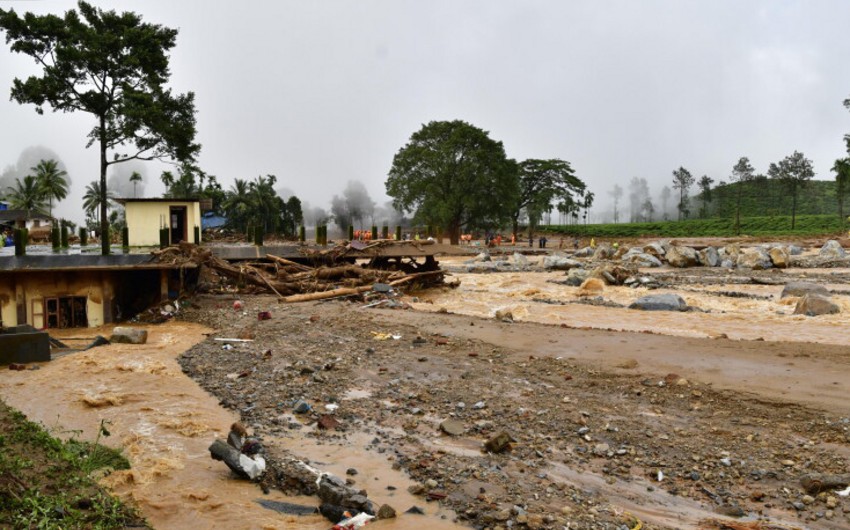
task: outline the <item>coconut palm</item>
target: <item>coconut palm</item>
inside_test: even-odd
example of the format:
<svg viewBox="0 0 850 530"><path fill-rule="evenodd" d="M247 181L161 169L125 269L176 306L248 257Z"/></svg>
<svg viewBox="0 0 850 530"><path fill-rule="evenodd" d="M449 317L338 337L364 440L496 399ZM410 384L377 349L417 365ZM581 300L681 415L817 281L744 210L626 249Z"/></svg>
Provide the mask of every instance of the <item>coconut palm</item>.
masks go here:
<svg viewBox="0 0 850 530"><path fill-rule="evenodd" d="M86 190L83 199L83 204L84 210L87 214L96 216L99 225L100 207L102 200L100 181L95 180L86 186ZM115 196L111 191L107 190L106 196L107 204L107 209Z"/></svg>
<svg viewBox="0 0 850 530"><path fill-rule="evenodd" d="M49 201L49 214L52 218L52 202L54 198L58 201L67 197L69 189L67 180L65 178L68 172L59 169L57 160L46 160L42 159L36 166L30 168L34 173L37 185L43 195Z"/></svg>
<svg viewBox="0 0 850 530"><path fill-rule="evenodd" d="M38 184L36 177L32 176L25 176L23 180L17 179L14 187L9 187L7 197L12 208L16 209L35 210L42 210L45 205L45 196Z"/></svg>
<svg viewBox="0 0 850 530"><path fill-rule="evenodd" d="M129 181L133 183L134 191L134 198L138 197L137 196L137 183L142 181L143 180L142 176L139 172L135 171L134 171L129 178Z"/></svg>

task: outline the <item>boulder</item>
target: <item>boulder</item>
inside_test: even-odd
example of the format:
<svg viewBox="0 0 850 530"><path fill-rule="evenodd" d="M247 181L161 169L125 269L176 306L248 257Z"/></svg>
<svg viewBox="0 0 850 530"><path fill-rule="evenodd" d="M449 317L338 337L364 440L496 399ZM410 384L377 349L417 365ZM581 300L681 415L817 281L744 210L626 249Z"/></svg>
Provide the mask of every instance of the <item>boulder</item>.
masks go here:
<svg viewBox="0 0 850 530"><path fill-rule="evenodd" d="M741 251L737 244L730 244L720 249L719 253L722 261L728 259L734 263L737 262L737 258Z"/></svg>
<svg viewBox="0 0 850 530"><path fill-rule="evenodd" d="M774 267L781 268L787 268L789 263L790 254L786 248L779 246L771 248L768 252L768 254L772 262Z"/></svg>
<svg viewBox="0 0 850 530"><path fill-rule="evenodd" d="M720 267L730 269L735 267L735 263L730 259L727 258L722 261L721 262Z"/></svg>
<svg viewBox="0 0 850 530"><path fill-rule="evenodd" d="M579 286L591 275L590 271L583 269L576 268L568 271L567 276L565 283L570 286Z"/></svg>
<svg viewBox="0 0 850 530"><path fill-rule="evenodd" d="M467 261L467 263L474 263L487 262L491 261L491 257L489 252L485 250L480 253L471 260Z"/></svg>
<svg viewBox="0 0 850 530"><path fill-rule="evenodd" d="M519 269L523 270L527 268L529 264L528 258L524 255L516 252L512 256L510 260L513 266Z"/></svg>
<svg viewBox="0 0 850 530"><path fill-rule="evenodd" d="M659 258L663 257L666 253L666 249L661 242L653 242L648 244L643 247L643 252Z"/></svg>
<svg viewBox="0 0 850 530"><path fill-rule="evenodd" d="M824 286L808 282L790 282L785 285L781 294L781 298L785 298L790 296L797 297L802 297L808 294L813 294L827 297L829 296L829 292Z"/></svg>
<svg viewBox="0 0 850 530"><path fill-rule="evenodd" d="M819 256L823 258L832 259L838 259L843 258L847 255L845 251L838 241L834 240L828 240L819 251Z"/></svg>
<svg viewBox="0 0 850 530"><path fill-rule="evenodd" d="M614 250L611 245L607 244L599 244L593 254L593 259L598 260L602 260L611 258L614 254Z"/></svg>
<svg viewBox="0 0 850 530"><path fill-rule="evenodd" d="M666 259L671 266L680 268L698 266L698 261L696 252L693 248L684 246L671 246L666 253Z"/></svg>
<svg viewBox="0 0 850 530"><path fill-rule="evenodd" d="M640 267L659 267L663 264L657 257L649 253L640 251L640 249L633 248L622 257L622 261L634 264Z"/></svg>
<svg viewBox="0 0 850 530"><path fill-rule="evenodd" d="M720 256L716 248L709 246L702 250L698 254L699 260L703 266L712 267L718 267L721 262Z"/></svg>
<svg viewBox="0 0 850 530"><path fill-rule="evenodd" d="M588 246L581 249L576 250L573 254L574 257L589 257L593 255L595 251L595 249L591 247Z"/></svg>
<svg viewBox="0 0 850 530"><path fill-rule="evenodd" d="M493 272L498 269L498 262L489 261L487 262L472 263L466 265L466 272L471 273L480 273Z"/></svg>
<svg viewBox="0 0 850 530"><path fill-rule="evenodd" d="M806 294L798 301L793 314L802 314L808 316L815 316L827 314L835 314L840 313L840 307L825 297L817 294Z"/></svg>
<svg viewBox="0 0 850 530"><path fill-rule="evenodd" d="M119 326L114 328L109 341L113 343L140 344L146 344L148 332L143 329Z"/></svg>
<svg viewBox="0 0 850 530"><path fill-rule="evenodd" d="M603 291L605 286L605 282L598 278L588 278L582 283L576 296L583 297L599 296Z"/></svg>
<svg viewBox="0 0 850 530"><path fill-rule="evenodd" d="M547 270L568 270L582 266L581 262L556 254L545 256L542 261L542 267Z"/></svg>
<svg viewBox="0 0 850 530"><path fill-rule="evenodd" d="M798 255L802 254L802 250L803 249L798 246L792 244L787 247L788 251L790 255Z"/></svg>
<svg viewBox="0 0 850 530"><path fill-rule="evenodd" d="M605 263L593 269L590 276L604 280L608 285L622 285L626 279L636 275L638 271L636 266L632 264L627 264Z"/></svg>
<svg viewBox="0 0 850 530"><path fill-rule="evenodd" d="M754 247L738 254L736 263L738 268L748 268L754 270L763 270L771 268L773 265L769 255L765 249L760 247Z"/></svg>
<svg viewBox="0 0 850 530"><path fill-rule="evenodd" d="M662 294L658 295L649 295L640 298L628 306L631 309L635 309L651 311L688 311L688 306L684 299L678 295L672 294Z"/></svg>

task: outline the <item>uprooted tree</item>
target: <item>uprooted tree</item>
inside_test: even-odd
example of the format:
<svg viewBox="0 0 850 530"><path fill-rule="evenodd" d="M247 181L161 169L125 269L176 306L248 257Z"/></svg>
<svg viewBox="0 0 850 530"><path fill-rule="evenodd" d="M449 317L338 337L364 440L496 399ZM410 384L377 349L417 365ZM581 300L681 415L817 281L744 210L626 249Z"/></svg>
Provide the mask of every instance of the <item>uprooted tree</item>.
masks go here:
<svg viewBox="0 0 850 530"><path fill-rule="evenodd" d="M407 144L395 155L386 185L387 193L393 200L394 207L400 211L413 212L417 221L447 229L452 244L458 244L461 228L473 225L477 227L499 226L509 221L511 210L519 193L516 163L506 157L502 143L492 140L486 132L466 122L456 121L432 121L413 134Z"/></svg>
<svg viewBox="0 0 850 530"><path fill-rule="evenodd" d="M43 69L42 75L12 81L11 99L23 104L34 104L38 113L47 105L55 111L69 112L80 111L93 115L97 122L89 133L88 147L97 142L100 154L100 217L103 255L109 253L106 173L110 165L132 160L174 160L185 162L193 160L200 148L196 141L194 93L174 94L164 86L170 76L168 51L175 46L177 30L143 22L140 16L131 12L103 11L81 0L78 5L79 11L69 10L64 16L25 14L22 18L13 11L0 9L0 29L4 30L12 51L30 56Z"/></svg>

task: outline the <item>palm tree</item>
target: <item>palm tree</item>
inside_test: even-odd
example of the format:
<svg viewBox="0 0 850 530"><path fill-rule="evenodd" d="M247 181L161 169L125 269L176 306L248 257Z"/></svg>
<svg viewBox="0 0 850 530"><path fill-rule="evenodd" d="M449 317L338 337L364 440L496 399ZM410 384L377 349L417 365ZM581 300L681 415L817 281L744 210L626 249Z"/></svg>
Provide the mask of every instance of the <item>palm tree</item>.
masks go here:
<svg viewBox="0 0 850 530"><path fill-rule="evenodd" d="M236 178L233 185L226 193L226 198L222 206L228 219L229 224L240 231L245 232L247 227L247 215L250 210L248 181Z"/></svg>
<svg viewBox="0 0 850 530"><path fill-rule="evenodd" d="M67 172L58 168L58 163L55 159L47 160L42 159L38 164L30 169L34 172L37 185L44 197L48 199L49 203L49 214L52 219L52 202L54 198L58 201L64 199L68 194L68 183L65 178Z"/></svg>
<svg viewBox="0 0 850 530"><path fill-rule="evenodd" d="M102 204L101 197L101 189L100 182L96 180L86 186L86 190L83 199L83 204L84 210L88 215L97 214L95 215L100 225L100 205ZM114 196L114 195L111 191L107 190L106 196L107 204L107 209Z"/></svg>
<svg viewBox="0 0 850 530"><path fill-rule="evenodd" d="M7 197L13 209L40 210L45 206L45 197L39 185L35 176L25 176L23 180L17 178L15 187L9 187Z"/></svg>
<svg viewBox="0 0 850 530"><path fill-rule="evenodd" d="M138 197L137 196L136 189L137 183L143 181L142 176L139 172L135 171L134 171L129 178L129 181L133 183L134 191L134 198Z"/></svg>

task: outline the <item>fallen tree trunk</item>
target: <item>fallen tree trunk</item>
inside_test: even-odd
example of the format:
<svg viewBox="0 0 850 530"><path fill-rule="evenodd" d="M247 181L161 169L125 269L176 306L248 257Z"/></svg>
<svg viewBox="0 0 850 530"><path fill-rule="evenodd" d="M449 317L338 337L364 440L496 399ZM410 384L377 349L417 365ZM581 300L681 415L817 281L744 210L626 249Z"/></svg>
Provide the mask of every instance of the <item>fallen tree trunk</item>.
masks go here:
<svg viewBox="0 0 850 530"><path fill-rule="evenodd" d="M233 447L217 438L209 448L211 456L214 460L222 461L235 473L241 477L246 479L250 478L240 464L240 457L241 453Z"/></svg>
<svg viewBox="0 0 850 530"><path fill-rule="evenodd" d="M328 299L337 297L354 295L371 290L372 286L370 285L351 288L343 288L324 291L293 295L282 298L278 301L285 303L292 303Z"/></svg>
<svg viewBox="0 0 850 530"><path fill-rule="evenodd" d="M816 494L825 491L847 487L850 483L850 474L840 474L836 475L820 474L811 474L803 476L800 480L801 484L806 491L811 494Z"/></svg>

